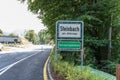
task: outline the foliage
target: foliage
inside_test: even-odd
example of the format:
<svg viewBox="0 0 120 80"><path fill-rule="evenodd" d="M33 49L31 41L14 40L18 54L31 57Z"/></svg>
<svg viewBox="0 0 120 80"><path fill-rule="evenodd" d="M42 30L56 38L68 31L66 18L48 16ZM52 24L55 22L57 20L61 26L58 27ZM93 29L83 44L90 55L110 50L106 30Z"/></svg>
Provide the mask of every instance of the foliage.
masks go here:
<svg viewBox="0 0 120 80"><path fill-rule="evenodd" d="M38 17L42 19L43 23L47 26L50 33L51 33L52 37L54 37L55 33L55 22L58 20L82 20L86 23L85 24L86 29L84 30L88 29L87 32L87 33L91 34L91 30L95 30L96 31L92 31L95 36L95 32L99 30L100 28L99 34L102 29L102 32L104 27L104 31L106 34L106 29L107 31L110 26L111 18L110 20L111 16L112 13L117 14L115 10L116 9L120 9L115 7L116 3L120 0L109 0L111 1L105 0L99 0L101 1L93 0L89 1L89 0L84 1L78 0L67 0L63 1L59 0L51 0L47 1L41 0L19 0L22 1L27 1L28 5L28 9L32 12L36 14L40 14L39 15ZM102 38L102 35L101 36Z"/></svg>
<svg viewBox="0 0 120 80"><path fill-rule="evenodd" d="M41 30L38 34L38 35L40 39L40 44L48 44L50 42L51 36L48 32L48 30Z"/></svg>
<svg viewBox="0 0 120 80"><path fill-rule="evenodd" d="M4 35L0 33L0 36L2 36Z"/></svg>
<svg viewBox="0 0 120 80"><path fill-rule="evenodd" d="M39 44L39 39L38 35L33 31L35 30L30 30L26 32L25 38L27 39L34 44Z"/></svg>
<svg viewBox="0 0 120 80"><path fill-rule="evenodd" d="M0 29L0 36L4 35L3 34L3 31Z"/></svg>
<svg viewBox="0 0 120 80"><path fill-rule="evenodd" d="M108 72L115 75L116 73L116 65L117 63L113 61L108 61L110 60L106 61L103 60L102 62L105 64L101 65L103 70L104 71ZM106 71L106 70L107 70L108 71Z"/></svg>
<svg viewBox="0 0 120 80"><path fill-rule="evenodd" d="M83 67L85 68L81 67L82 68L74 66L74 64L66 62L67 61L62 61L61 58L62 60L62 56L58 55L58 58L57 63L54 58L55 55L54 50L51 56L51 64L54 68L54 71L58 72L57 73L65 78L65 80L112 80L114 79L109 79L111 78L104 76L106 75L103 76L97 75L92 71L88 68L90 67Z"/></svg>
<svg viewBox="0 0 120 80"><path fill-rule="evenodd" d="M18 36L16 34L12 33L10 33L9 36Z"/></svg>
<svg viewBox="0 0 120 80"><path fill-rule="evenodd" d="M120 26L120 0L51 0L47 1L43 0L18 0L21 1L27 1L28 5L28 9L32 12L36 14L38 14L38 18L42 19L43 22L47 27L49 31L48 31L51 35L52 39L55 39L55 22L58 20L79 20L84 22L85 30L84 28L85 36L85 64L87 65L94 66L97 68L102 69L102 66L100 65L103 65L102 61L105 60L107 63L109 53L108 52L108 46L110 42L110 41L108 38L109 33L108 32L110 27L112 27L112 48L112 52L111 56L110 61L115 61L115 57L116 55L118 60L120 57L120 56L117 55L120 55L120 49L118 49L120 43L117 40L120 40L120 30L119 32ZM77 63L75 59L77 58L75 57L79 57L79 54L73 54L69 53L72 55L74 63ZM64 58L65 59L69 58L67 61L71 60L70 59L69 54L62 54ZM118 42L114 42L114 41L116 41Z"/></svg>
<svg viewBox="0 0 120 80"><path fill-rule="evenodd" d="M3 34L3 32L0 28L0 33Z"/></svg>

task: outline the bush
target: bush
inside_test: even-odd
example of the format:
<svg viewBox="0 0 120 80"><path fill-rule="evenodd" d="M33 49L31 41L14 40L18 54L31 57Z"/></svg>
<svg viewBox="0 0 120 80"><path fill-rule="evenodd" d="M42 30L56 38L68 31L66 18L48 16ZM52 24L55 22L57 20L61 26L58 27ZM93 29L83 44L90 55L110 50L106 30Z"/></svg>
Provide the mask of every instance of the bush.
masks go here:
<svg viewBox="0 0 120 80"><path fill-rule="evenodd" d="M80 67L82 68L74 66L74 65L72 62L71 64L66 61L61 60L62 58L59 54L58 57L58 61L56 62L54 58L55 54L54 56L54 51L53 54L51 56L51 64L54 68L54 71L58 72L57 73L65 78L65 80L111 80L103 76L98 75L94 75L96 74L90 70L89 67Z"/></svg>

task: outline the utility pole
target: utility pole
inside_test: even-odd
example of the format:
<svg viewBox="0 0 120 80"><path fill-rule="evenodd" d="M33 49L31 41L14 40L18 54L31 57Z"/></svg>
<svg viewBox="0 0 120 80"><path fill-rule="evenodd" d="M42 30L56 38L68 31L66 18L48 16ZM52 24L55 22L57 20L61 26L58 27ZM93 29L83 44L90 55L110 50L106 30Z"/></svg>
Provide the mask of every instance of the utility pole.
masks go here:
<svg viewBox="0 0 120 80"><path fill-rule="evenodd" d="M112 31L112 27L110 27L109 30L109 41L108 54L108 59L112 58L111 57L111 53L112 45L111 39Z"/></svg>
<svg viewBox="0 0 120 80"><path fill-rule="evenodd" d="M108 53L108 59L112 58L111 57L111 53L112 45L111 37L112 39L111 35L112 37L112 14L111 17L111 25L109 29L109 35L108 36L109 40Z"/></svg>

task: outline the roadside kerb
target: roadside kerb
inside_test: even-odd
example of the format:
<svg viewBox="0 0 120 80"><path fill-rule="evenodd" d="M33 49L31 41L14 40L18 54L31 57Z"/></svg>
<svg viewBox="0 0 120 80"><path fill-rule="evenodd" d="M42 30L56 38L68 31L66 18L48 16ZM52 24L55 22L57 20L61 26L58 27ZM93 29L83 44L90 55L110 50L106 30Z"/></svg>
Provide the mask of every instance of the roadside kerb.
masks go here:
<svg viewBox="0 0 120 80"><path fill-rule="evenodd" d="M44 71L43 69L44 76L44 80L54 80L51 74L50 65L51 59L50 61L50 56L49 56L44 66Z"/></svg>
<svg viewBox="0 0 120 80"><path fill-rule="evenodd" d="M50 68L50 64L51 60L50 61L50 56L49 56L46 61L44 67L43 73L44 75L43 74L44 80L54 80L52 77ZM51 55L53 51L53 48L50 54Z"/></svg>
<svg viewBox="0 0 120 80"><path fill-rule="evenodd" d="M50 66L51 60L49 60L47 69L48 71L48 76L50 80L54 80L51 74L51 71Z"/></svg>
<svg viewBox="0 0 120 80"><path fill-rule="evenodd" d="M51 74L51 71L50 67L51 59L50 60L51 57L49 55L49 60L47 65L47 69L49 80L54 80ZM52 50L50 54L51 55L55 46L56 45L54 45Z"/></svg>
<svg viewBox="0 0 120 80"><path fill-rule="evenodd" d="M46 70L49 58L49 56L46 61L44 66L43 73L44 80L48 80L47 70Z"/></svg>

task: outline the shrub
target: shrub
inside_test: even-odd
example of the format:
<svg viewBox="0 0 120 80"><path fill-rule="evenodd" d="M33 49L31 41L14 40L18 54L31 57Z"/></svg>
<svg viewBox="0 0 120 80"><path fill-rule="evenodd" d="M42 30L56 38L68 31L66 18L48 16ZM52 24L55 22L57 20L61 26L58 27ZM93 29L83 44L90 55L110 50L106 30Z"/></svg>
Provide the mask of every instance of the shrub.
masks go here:
<svg viewBox="0 0 120 80"><path fill-rule="evenodd" d="M55 56L53 51L53 54L51 56L51 64L54 68L54 71L58 72L59 74L60 75L64 77L65 79L66 80L110 80L110 77L109 79L103 76L97 75L99 74L94 73L94 71L90 70L89 67L78 67L73 65L75 64L71 63L71 65L69 62L61 60L62 58L59 54L58 57L57 63L54 58L54 56Z"/></svg>

